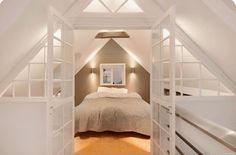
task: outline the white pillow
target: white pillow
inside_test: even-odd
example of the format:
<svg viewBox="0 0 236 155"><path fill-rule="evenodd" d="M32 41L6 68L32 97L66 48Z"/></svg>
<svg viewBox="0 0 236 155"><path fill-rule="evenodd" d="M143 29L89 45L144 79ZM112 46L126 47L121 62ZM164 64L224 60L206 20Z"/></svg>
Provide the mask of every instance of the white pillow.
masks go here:
<svg viewBox="0 0 236 155"><path fill-rule="evenodd" d="M127 94L128 93L128 89L124 88L116 88L112 87L112 91L110 92L115 93L123 93Z"/></svg>
<svg viewBox="0 0 236 155"><path fill-rule="evenodd" d="M112 88L104 87L98 87L97 92L102 92L111 93L112 92Z"/></svg>
<svg viewBox="0 0 236 155"><path fill-rule="evenodd" d="M128 94L126 93L128 93L128 89L124 88L117 88L111 87L113 88L105 87L98 87L97 92L99 93L103 92L108 93L117 93L115 94L120 93Z"/></svg>

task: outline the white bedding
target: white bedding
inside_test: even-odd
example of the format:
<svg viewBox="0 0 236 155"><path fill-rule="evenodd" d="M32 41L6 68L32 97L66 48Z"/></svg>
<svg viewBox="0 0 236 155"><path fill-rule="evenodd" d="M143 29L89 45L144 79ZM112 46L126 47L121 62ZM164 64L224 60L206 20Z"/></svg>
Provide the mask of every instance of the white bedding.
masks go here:
<svg viewBox="0 0 236 155"><path fill-rule="evenodd" d="M75 112L75 132L95 131L100 132L105 131L126 132L131 131L139 133L146 135L150 135L150 105L147 103L136 93L118 94L120 93L93 93L86 96L84 100L80 105L76 107Z"/></svg>

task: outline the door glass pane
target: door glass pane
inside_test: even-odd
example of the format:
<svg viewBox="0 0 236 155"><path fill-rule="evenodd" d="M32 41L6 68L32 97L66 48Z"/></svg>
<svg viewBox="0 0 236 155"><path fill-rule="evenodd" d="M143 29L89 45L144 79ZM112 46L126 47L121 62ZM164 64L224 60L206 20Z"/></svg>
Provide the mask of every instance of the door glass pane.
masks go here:
<svg viewBox="0 0 236 155"><path fill-rule="evenodd" d="M161 82L161 93L162 91L161 96L170 96L170 83L168 82Z"/></svg>
<svg viewBox="0 0 236 155"><path fill-rule="evenodd" d="M63 83L62 96L64 97L68 97L72 96L72 81L67 81Z"/></svg>
<svg viewBox="0 0 236 155"><path fill-rule="evenodd" d="M65 69L65 79L68 80L72 80L73 76L73 72L72 68L73 68L72 64L68 63L64 63Z"/></svg>
<svg viewBox="0 0 236 155"><path fill-rule="evenodd" d="M170 74L170 70L169 66L170 68L170 63L168 62L164 62L166 63L162 63L161 66L161 74L163 79L168 79Z"/></svg>
<svg viewBox="0 0 236 155"><path fill-rule="evenodd" d="M73 51L72 47L66 44L64 44L64 51L65 59L67 62L71 62L72 64L73 60Z"/></svg>
<svg viewBox="0 0 236 155"><path fill-rule="evenodd" d="M175 63L175 78L181 78L181 71L182 63Z"/></svg>
<svg viewBox="0 0 236 155"><path fill-rule="evenodd" d="M61 41L59 41L55 39L54 38L53 52L53 58L56 59L62 59L62 50L61 45L62 45Z"/></svg>
<svg viewBox="0 0 236 155"><path fill-rule="evenodd" d="M54 82L53 85L53 97L60 97L61 95L62 88L61 84L62 86L61 82Z"/></svg>
<svg viewBox="0 0 236 155"><path fill-rule="evenodd" d="M211 73L210 73L208 69L202 65L201 68L201 77L204 79L215 79L216 77Z"/></svg>
<svg viewBox="0 0 236 155"><path fill-rule="evenodd" d="M64 36L63 40L71 44L72 44L73 40L73 30L66 25L65 24L63 28Z"/></svg>
<svg viewBox="0 0 236 155"><path fill-rule="evenodd" d="M18 82L14 82L15 96L18 97L27 97L28 95L28 82L20 82L16 81Z"/></svg>
<svg viewBox="0 0 236 155"><path fill-rule="evenodd" d="M46 62L45 59L45 50L44 52L45 48L46 47L42 47L38 54L31 60L31 63L45 63Z"/></svg>
<svg viewBox="0 0 236 155"><path fill-rule="evenodd" d="M31 82L31 96L40 97L45 96L45 82Z"/></svg>
<svg viewBox="0 0 236 155"><path fill-rule="evenodd" d="M175 56L176 62L182 62L182 51L183 47L181 46L176 46L175 49Z"/></svg>
<svg viewBox="0 0 236 155"><path fill-rule="evenodd" d="M183 62L200 62L185 48L183 48Z"/></svg>
<svg viewBox="0 0 236 155"><path fill-rule="evenodd" d="M62 63L60 62L53 62L53 78L56 79L62 79Z"/></svg>
<svg viewBox="0 0 236 155"><path fill-rule="evenodd" d="M220 95L223 96L233 96L235 95L231 92L233 91L231 91L226 87L225 86L223 83L220 83Z"/></svg>
<svg viewBox="0 0 236 155"><path fill-rule="evenodd" d="M14 85L10 84L7 89L3 95L3 97L13 97L13 86Z"/></svg>
<svg viewBox="0 0 236 155"><path fill-rule="evenodd" d="M199 95L200 91L199 86L199 81L197 80L184 80L183 83L183 93L184 95L195 96L199 96L200 94Z"/></svg>
<svg viewBox="0 0 236 155"><path fill-rule="evenodd" d="M218 80L203 80L201 81L202 91L201 89L202 96L216 96L218 95L218 91L219 85Z"/></svg>
<svg viewBox="0 0 236 155"><path fill-rule="evenodd" d="M41 80L45 79L45 65L43 64L30 64L30 75L31 79L43 79Z"/></svg>
<svg viewBox="0 0 236 155"><path fill-rule="evenodd" d="M17 76L15 80L28 80L28 64Z"/></svg>
<svg viewBox="0 0 236 155"><path fill-rule="evenodd" d="M170 58L170 50L169 46L163 46L162 50L161 51L161 60L169 60Z"/></svg>
<svg viewBox="0 0 236 155"><path fill-rule="evenodd" d="M159 123L159 104L153 101L152 103L153 105L152 113L153 111L152 116L153 114L153 120L154 120Z"/></svg>
<svg viewBox="0 0 236 155"><path fill-rule="evenodd" d="M158 97L161 95L160 88L161 90L160 86L160 82L156 80L152 82L152 91L153 97Z"/></svg>
<svg viewBox="0 0 236 155"><path fill-rule="evenodd" d="M197 63L183 63L183 78L200 78L200 65Z"/></svg>

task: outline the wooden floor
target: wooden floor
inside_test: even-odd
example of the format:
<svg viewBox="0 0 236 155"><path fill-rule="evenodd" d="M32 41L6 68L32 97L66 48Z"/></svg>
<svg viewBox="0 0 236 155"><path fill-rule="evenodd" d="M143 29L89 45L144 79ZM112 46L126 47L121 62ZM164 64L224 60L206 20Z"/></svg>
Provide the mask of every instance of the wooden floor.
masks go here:
<svg viewBox="0 0 236 155"><path fill-rule="evenodd" d="M99 133L91 132L88 132L80 134L75 137L75 155L150 155L150 137L149 137L134 133L123 133L105 132Z"/></svg>

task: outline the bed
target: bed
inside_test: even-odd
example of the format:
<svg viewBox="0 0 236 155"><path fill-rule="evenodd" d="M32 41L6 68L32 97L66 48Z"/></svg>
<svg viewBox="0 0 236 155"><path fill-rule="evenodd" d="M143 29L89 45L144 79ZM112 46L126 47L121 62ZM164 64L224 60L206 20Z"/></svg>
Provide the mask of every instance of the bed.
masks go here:
<svg viewBox="0 0 236 155"><path fill-rule="evenodd" d="M124 132L136 132L145 135L150 135L150 105L143 100L137 93L126 93L98 92L87 95L81 104L75 108L75 132L81 132L92 131L101 132L105 131Z"/></svg>

